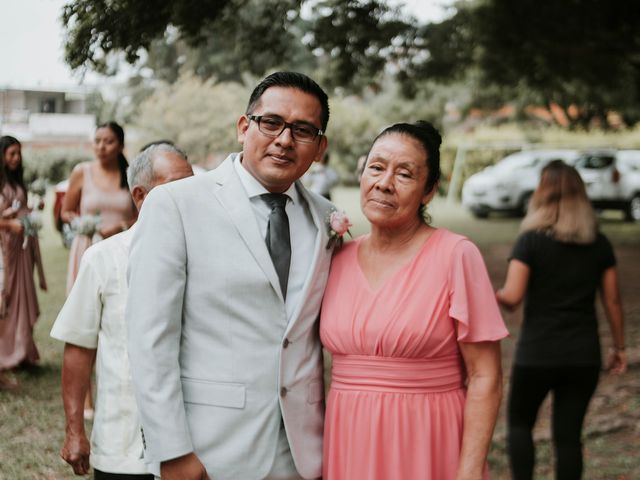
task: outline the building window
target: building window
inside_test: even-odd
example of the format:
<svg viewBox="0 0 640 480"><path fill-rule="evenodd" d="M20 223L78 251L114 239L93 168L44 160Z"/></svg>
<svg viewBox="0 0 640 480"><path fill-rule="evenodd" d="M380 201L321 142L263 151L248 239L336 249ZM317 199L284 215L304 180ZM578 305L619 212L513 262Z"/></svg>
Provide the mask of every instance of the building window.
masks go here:
<svg viewBox="0 0 640 480"><path fill-rule="evenodd" d="M46 98L41 101L40 112L43 113L55 113L55 98Z"/></svg>

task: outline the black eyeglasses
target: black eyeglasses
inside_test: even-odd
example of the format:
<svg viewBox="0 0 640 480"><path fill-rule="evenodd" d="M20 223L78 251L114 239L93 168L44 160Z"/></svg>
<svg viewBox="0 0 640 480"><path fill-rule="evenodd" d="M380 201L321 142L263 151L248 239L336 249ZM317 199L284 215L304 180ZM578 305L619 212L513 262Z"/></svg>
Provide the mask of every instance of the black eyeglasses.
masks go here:
<svg viewBox="0 0 640 480"><path fill-rule="evenodd" d="M325 135L323 131L309 124L303 123L290 123L286 122L281 118L277 116L265 116L247 115L248 118L256 122L261 133L271 137L279 137L286 128L290 129L293 139L298 142L305 143L311 143L319 136Z"/></svg>

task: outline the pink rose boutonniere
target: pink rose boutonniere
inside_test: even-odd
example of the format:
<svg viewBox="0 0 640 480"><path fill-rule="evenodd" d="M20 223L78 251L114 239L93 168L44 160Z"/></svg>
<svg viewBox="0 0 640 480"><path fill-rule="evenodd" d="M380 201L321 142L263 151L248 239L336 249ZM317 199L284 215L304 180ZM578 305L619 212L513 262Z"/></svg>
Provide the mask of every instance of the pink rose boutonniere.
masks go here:
<svg viewBox="0 0 640 480"><path fill-rule="evenodd" d="M329 217L329 234L330 238L326 248L329 249L334 246L340 247L344 240L343 238L345 234L349 234L351 236L349 229L352 225L348 217L344 211L333 210Z"/></svg>

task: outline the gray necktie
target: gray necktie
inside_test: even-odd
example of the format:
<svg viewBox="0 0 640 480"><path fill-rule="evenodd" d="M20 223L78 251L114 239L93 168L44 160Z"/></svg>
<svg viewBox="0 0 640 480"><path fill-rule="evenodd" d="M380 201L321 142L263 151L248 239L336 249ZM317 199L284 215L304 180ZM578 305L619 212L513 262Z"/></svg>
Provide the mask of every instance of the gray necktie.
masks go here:
<svg viewBox="0 0 640 480"><path fill-rule="evenodd" d="M291 260L291 251L289 221L285 210L285 206L288 198L286 194L269 193L260 196L271 209L269 217L265 241L275 268L278 275L282 293L284 299L286 297L290 264Z"/></svg>

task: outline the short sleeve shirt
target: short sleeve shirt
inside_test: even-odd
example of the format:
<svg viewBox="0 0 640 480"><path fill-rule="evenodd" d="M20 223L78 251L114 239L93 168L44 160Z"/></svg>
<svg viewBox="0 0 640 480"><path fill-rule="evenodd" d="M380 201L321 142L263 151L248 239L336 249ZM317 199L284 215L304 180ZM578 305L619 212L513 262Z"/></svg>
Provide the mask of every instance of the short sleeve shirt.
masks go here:
<svg viewBox="0 0 640 480"><path fill-rule="evenodd" d="M96 364L97 389L96 394L96 409L91 438L91 465L101 471L134 474L147 474L147 468L143 460L143 447L138 414L133 391L126 340L125 308L128 292L126 276L129 248L134 228L113 236L90 247L83 256L77 278L69 295L52 328L51 337L68 343L90 349L97 349Z"/></svg>
<svg viewBox="0 0 640 480"><path fill-rule="evenodd" d="M595 297L605 271L616 263L612 246L605 236L599 232L593 244L580 244L557 241L545 232L527 231L519 237L510 256L528 265L530 273L524 308L524 321L517 348L515 361L516 365L531 366L583 365L599 365L601 360L595 304Z"/></svg>

